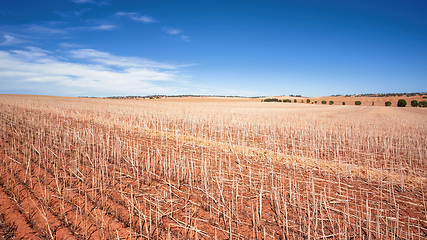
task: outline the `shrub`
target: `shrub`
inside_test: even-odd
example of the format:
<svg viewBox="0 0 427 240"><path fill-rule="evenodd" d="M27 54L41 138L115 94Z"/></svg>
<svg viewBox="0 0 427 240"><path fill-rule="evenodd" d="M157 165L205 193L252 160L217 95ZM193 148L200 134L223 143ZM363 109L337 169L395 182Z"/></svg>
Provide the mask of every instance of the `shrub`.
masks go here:
<svg viewBox="0 0 427 240"><path fill-rule="evenodd" d="M333 105L334 103L335 102L331 100L330 102L329 100L329 105Z"/></svg>
<svg viewBox="0 0 427 240"><path fill-rule="evenodd" d="M385 106L391 106L393 104L389 101L386 101L385 104Z"/></svg>
<svg viewBox="0 0 427 240"><path fill-rule="evenodd" d="M355 101L355 105L361 105L361 101Z"/></svg>
<svg viewBox="0 0 427 240"><path fill-rule="evenodd" d="M291 100L289 99L284 99L283 102L291 102Z"/></svg>
<svg viewBox="0 0 427 240"><path fill-rule="evenodd" d="M276 102L280 101L276 98L268 98L263 101L265 102Z"/></svg>
<svg viewBox="0 0 427 240"><path fill-rule="evenodd" d="M425 108L426 106L427 108L427 101L420 101L419 103L418 101L418 106L421 107Z"/></svg>
<svg viewBox="0 0 427 240"><path fill-rule="evenodd" d="M418 101L416 100L412 100L411 103L412 108L413 107L417 107L418 105Z"/></svg>
<svg viewBox="0 0 427 240"><path fill-rule="evenodd" d="M297 101L298 100L294 99L294 103L297 103Z"/></svg>
<svg viewBox="0 0 427 240"><path fill-rule="evenodd" d="M325 104L328 103L324 100L323 99L321 103L323 104Z"/></svg>
<svg viewBox="0 0 427 240"><path fill-rule="evenodd" d="M342 105L345 105L345 102L342 102Z"/></svg>
<svg viewBox="0 0 427 240"><path fill-rule="evenodd" d="M372 106L374 106L374 102L372 102Z"/></svg>
<svg viewBox="0 0 427 240"><path fill-rule="evenodd" d="M405 107L407 104L406 100L402 99L399 99L397 105L399 107Z"/></svg>
<svg viewBox="0 0 427 240"><path fill-rule="evenodd" d="M315 101L315 104L317 104L317 101Z"/></svg>
<svg viewBox="0 0 427 240"><path fill-rule="evenodd" d="M310 99L307 99L307 103L310 103Z"/></svg>

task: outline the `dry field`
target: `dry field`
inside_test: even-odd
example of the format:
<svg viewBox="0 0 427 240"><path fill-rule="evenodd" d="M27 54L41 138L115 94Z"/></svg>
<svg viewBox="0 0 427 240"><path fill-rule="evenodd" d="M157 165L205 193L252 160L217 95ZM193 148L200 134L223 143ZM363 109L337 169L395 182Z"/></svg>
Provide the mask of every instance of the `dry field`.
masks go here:
<svg viewBox="0 0 427 240"><path fill-rule="evenodd" d="M0 234L3 238L30 239L299 239L427 239L427 109L297 104L262 103L257 99L202 99L116 100L7 95L0 95Z"/></svg>

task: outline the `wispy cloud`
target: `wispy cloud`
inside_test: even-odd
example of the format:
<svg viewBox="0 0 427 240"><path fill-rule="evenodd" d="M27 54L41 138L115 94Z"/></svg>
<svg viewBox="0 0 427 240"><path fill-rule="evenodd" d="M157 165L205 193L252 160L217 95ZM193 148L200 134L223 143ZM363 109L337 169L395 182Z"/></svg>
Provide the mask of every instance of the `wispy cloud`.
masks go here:
<svg viewBox="0 0 427 240"><path fill-rule="evenodd" d="M6 34L4 34L3 37L4 40L1 43L0 41L0 46L8 46L15 45L19 44L23 42L22 40L16 38L16 37Z"/></svg>
<svg viewBox="0 0 427 240"><path fill-rule="evenodd" d="M59 44L61 47L68 48L79 48L83 47L79 44L66 42L63 42Z"/></svg>
<svg viewBox="0 0 427 240"><path fill-rule="evenodd" d="M79 32L84 31L109 31L114 29L117 27L115 24L111 24L107 22L91 21L86 21L85 23L79 26L71 26L66 22L52 22L33 24L28 24L9 26L2 26L3 30L3 38L5 38L4 44L18 43L16 41L24 41L24 39L30 40L49 38L62 38L71 36ZM20 39L15 38L16 35L20 36ZM0 45L1 43L1 36L0 38Z"/></svg>
<svg viewBox="0 0 427 240"><path fill-rule="evenodd" d="M138 22L147 23L154 23L155 21L152 17L144 15L140 15L139 13L131 12L117 12L115 15L118 17L128 17L133 20Z"/></svg>
<svg viewBox="0 0 427 240"><path fill-rule="evenodd" d="M192 65L184 65L170 64L158 62L138 57L130 57L116 56L111 54L107 52L98 51L93 49L79 49L70 51L71 57L78 59L84 59L88 60L93 63L101 64L105 66L109 66L123 68L146 68L165 69L174 70L183 67L190 66Z"/></svg>
<svg viewBox="0 0 427 240"><path fill-rule="evenodd" d="M176 35L181 33L182 32L178 29L164 27L163 30L165 32L170 35Z"/></svg>
<svg viewBox="0 0 427 240"><path fill-rule="evenodd" d="M116 56L106 52L102 52L91 49L80 49L71 51L68 60L55 58L52 53L39 48L29 47L23 50L0 51L0 85L6 90L14 90L25 89L30 86L44 94L81 95L96 95L100 96L111 95L118 95L151 94L160 93L171 94L183 88L180 82L183 77L179 70L182 66L170 64L165 64L141 58ZM45 92L42 88L52 85L56 86L55 89L63 89L62 93L54 92ZM168 82L167 87L160 82Z"/></svg>
<svg viewBox="0 0 427 240"><path fill-rule="evenodd" d="M25 25L21 28L26 32L28 33L47 34L51 35L54 34L65 34L67 33L66 29L62 29L50 26L47 24L41 25L35 24L31 24L29 25Z"/></svg>
<svg viewBox="0 0 427 240"><path fill-rule="evenodd" d="M178 36L183 40L187 42L190 42L190 37L186 35L181 34L182 32L181 30L174 28L165 27L161 29L163 30L163 31L170 35L174 36Z"/></svg>
<svg viewBox="0 0 427 240"><path fill-rule="evenodd" d="M185 35L181 35L181 37L180 35L181 39L185 41L186 42L190 42L190 37Z"/></svg>
<svg viewBox="0 0 427 240"><path fill-rule="evenodd" d="M102 24L100 25L91 27L87 27L87 29L98 30L112 30L116 28L118 26L111 24Z"/></svg>

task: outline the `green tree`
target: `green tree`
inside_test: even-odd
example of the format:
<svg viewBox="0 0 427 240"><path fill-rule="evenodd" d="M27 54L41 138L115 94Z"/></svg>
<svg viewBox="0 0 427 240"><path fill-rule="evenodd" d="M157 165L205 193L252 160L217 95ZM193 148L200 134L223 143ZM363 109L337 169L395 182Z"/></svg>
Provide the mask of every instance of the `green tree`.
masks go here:
<svg viewBox="0 0 427 240"><path fill-rule="evenodd" d="M347 103L343 102L342 101L342 105L345 105Z"/></svg>
<svg viewBox="0 0 427 240"><path fill-rule="evenodd" d="M323 104L325 104L328 103L324 100L323 99L321 103Z"/></svg>
<svg viewBox="0 0 427 240"><path fill-rule="evenodd" d="M307 99L307 103L310 103L310 99Z"/></svg>
<svg viewBox="0 0 427 240"><path fill-rule="evenodd" d="M418 104L419 107L423 107L423 108L427 107L427 101L420 101Z"/></svg>
<svg viewBox="0 0 427 240"><path fill-rule="evenodd" d="M386 101L385 104L385 106L391 106L393 104L389 101Z"/></svg>
<svg viewBox="0 0 427 240"><path fill-rule="evenodd" d="M399 99L397 105L399 107L405 107L407 104L406 100L402 99Z"/></svg>
<svg viewBox="0 0 427 240"><path fill-rule="evenodd" d="M418 101L416 100L412 100L411 103L412 108L413 107L417 107L418 105Z"/></svg>
<svg viewBox="0 0 427 240"><path fill-rule="evenodd" d="M279 99L275 98L267 98L263 101L266 102L279 102Z"/></svg>
<svg viewBox="0 0 427 240"><path fill-rule="evenodd" d="M361 101L355 101L355 105L361 105Z"/></svg>
<svg viewBox="0 0 427 240"><path fill-rule="evenodd" d="M334 103L335 102L331 100L330 102L329 100L329 105L333 105Z"/></svg>

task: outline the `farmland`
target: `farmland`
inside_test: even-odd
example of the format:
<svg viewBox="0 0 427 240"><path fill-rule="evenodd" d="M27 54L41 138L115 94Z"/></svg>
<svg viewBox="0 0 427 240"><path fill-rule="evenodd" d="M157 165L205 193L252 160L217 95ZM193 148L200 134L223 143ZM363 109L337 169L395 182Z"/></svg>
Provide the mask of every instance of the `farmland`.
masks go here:
<svg viewBox="0 0 427 240"><path fill-rule="evenodd" d="M0 211L0 234L29 239L427 239L427 109L387 107L265 103L255 99L193 98L131 100L94 99L15 95L0 95Z"/></svg>

